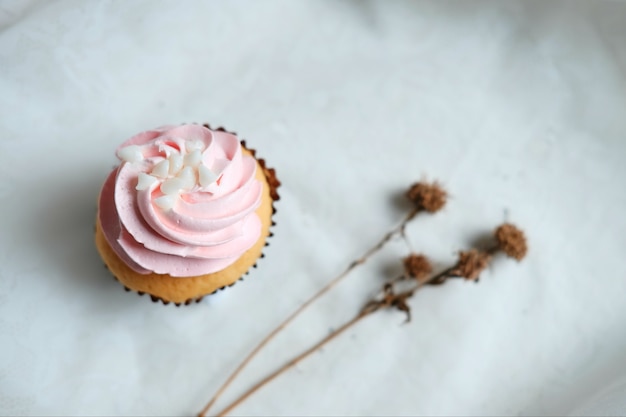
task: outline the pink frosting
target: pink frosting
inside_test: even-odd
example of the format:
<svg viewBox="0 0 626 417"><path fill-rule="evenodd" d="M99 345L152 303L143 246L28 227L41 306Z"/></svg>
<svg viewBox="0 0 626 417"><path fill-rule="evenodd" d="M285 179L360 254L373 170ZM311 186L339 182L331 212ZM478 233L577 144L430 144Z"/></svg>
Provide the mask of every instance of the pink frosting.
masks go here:
<svg viewBox="0 0 626 417"><path fill-rule="evenodd" d="M212 131L200 125L165 126L141 133L129 139L117 149L118 156L130 148L141 156L134 159L126 158L108 177L101 192L99 212L104 235L112 249L131 268L140 274L157 273L180 277L198 276L222 270L233 263L258 240L261 232L261 222L255 212L261 201L262 184L255 179L256 161L251 157L242 155L242 149L236 136L224 132ZM193 169L193 182L173 194L173 205L165 207L158 200L167 190L163 184L176 176L177 172L170 172L164 179L156 174L155 166L174 154L183 156L191 153L191 146L201 147L201 166L211 168L217 179L210 183L200 180L197 164ZM152 183L144 188L138 186L139 174L147 174Z"/></svg>

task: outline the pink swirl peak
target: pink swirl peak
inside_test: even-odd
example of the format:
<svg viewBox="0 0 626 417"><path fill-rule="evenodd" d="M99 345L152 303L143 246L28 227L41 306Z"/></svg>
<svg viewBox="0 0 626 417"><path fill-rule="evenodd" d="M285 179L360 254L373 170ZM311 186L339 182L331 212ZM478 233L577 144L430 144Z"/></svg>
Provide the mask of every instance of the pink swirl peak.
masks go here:
<svg viewBox="0 0 626 417"><path fill-rule="evenodd" d="M176 127L167 126L141 133L129 139L116 150L122 162L109 176L102 189L100 200L100 222L109 246L137 273L147 274L152 272L179 277L197 276L222 270L233 263L259 239L262 224L255 212L261 201L262 184L255 179L256 165L254 158L242 155L242 148L236 136L225 132L213 131L198 125L184 125Z"/></svg>

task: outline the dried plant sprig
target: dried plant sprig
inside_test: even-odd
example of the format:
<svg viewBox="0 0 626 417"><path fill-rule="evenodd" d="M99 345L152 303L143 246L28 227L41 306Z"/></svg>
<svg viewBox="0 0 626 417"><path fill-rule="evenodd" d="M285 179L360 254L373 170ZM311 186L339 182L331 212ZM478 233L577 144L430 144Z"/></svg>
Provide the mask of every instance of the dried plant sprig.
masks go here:
<svg viewBox="0 0 626 417"><path fill-rule="evenodd" d="M400 224L385 234L374 246L369 249L360 257L351 262L343 272L330 281L316 293L302 304L282 322L262 339L252 351L241 362L218 389L211 399L199 413L197 417L204 417L210 409L243 370L264 347L308 307L339 283L357 267L364 264L369 258L378 252L390 241L396 236L400 236L404 238L408 246L409 244L405 233L407 224L421 212L436 213L446 204L447 192L436 182L430 183L422 181L412 185L406 193L406 197L413 203L413 207Z"/></svg>
<svg viewBox="0 0 626 417"><path fill-rule="evenodd" d="M495 231L495 235L498 246L506 255L519 261L520 261L527 255L527 244L525 235L523 231L511 223L506 223L499 226Z"/></svg>
<svg viewBox="0 0 626 417"><path fill-rule="evenodd" d="M417 182L412 185L406 193L406 197L417 207L431 213L435 213L444 207L447 201L447 192L436 182L431 183L423 182Z"/></svg>
<svg viewBox="0 0 626 417"><path fill-rule="evenodd" d="M406 322L411 321L411 310L407 301L423 286L435 283L441 284L452 278L465 278L471 280L477 280L480 274L489 264L492 259L492 255L501 250L511 256L502 246L500 242L498 246L486 251L471 250L459 253L458 261L452 266L436 274L424 279L416 279L411 287L396 293L394 286L400 279L396 279L383 285L383 292L382 296L369 301L356 316L342 325L315 344L301 353L255 384L221 411L217 416L225 416L258 390L315 352L366 317L380 310L387 309L394 309L404 312L407 316ZM403 260L406 269L407 258L413 258L409 263L413 263L419 257L419 262L430 266L430 262L424 255L412 254Z"/></svg>
<svg viewBox="0 0 626 417"><path fill-rule="evenodd" d="M457 277L451 273L455 267L450 267L434 275L421 279L416 280L413 286L400 292L395 292L395 285L400 279L391 280L383 285L382 296L373 299L366 303L360 313L370 314L381 309L396 309L400 311L405 312L407 316L406 321L411 322L411 312L407 300L413 296L418 290L424 286L436 283L443 284L447 279Z"/></svg>
<svg viewBox="0 0 626 417"><path fill-rule="evenodd" d="M427 277L432 273L432 266L430 262L427 257L421 254L412 253L403 259L403 264L406 276L419 280L425 279Z"/></svg>
<svg viewBox="0 0 626 417"><path fill-rule="evenodd" d="M481 273L486 269L490 262L492 257L489 253L474 249L459 252L458 260L457 263L451 272L452 276L462 277L468 280L477 281Z"/></svg>

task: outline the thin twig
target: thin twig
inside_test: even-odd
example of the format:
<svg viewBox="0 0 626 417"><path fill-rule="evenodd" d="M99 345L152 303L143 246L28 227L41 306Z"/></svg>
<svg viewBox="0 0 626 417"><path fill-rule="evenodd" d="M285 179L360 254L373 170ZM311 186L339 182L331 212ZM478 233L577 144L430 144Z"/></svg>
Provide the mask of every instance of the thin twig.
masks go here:
<svg viewBox="0 0 626 417"><path fill-rule="evenodd" d="M283 373L296 365L301 361L315 352L320 349L329 342L366 317L383 308L391 306L382 301L373 301L366 304L364 308L353 318L329 334L320 341L308 349L301 353L257 383L223 409L217 416L224 417L250 396ZM448 277L454 267L451 267L422 281L418 282L410 289L399 295L411 296L422 287L432 281Z"/></svg>
<svg viewBox="0 0 626 417"><path fill-rule="evenodd" d="M404 241L407 247L411 253L414 252L413 246L407 234L406 233L406 227L408 223L404 223L400 229L399 233L402 238Z"/></svg>
<svg viewBox="0 0 626 417"><path fill-rule="evenodd" d="M273 380L287 370L291 368L310 355L338 336L346 330L373 312L374 310L365 312L359 314L349 321L344 324L313 346L300 354L266 377L260 381L239 397L218 414L219 417L225 416L247 398L265 385Z"/></svg>
<svg viewBox="0 0 626 417"><path fill-rule="evenodd" d="M298 316L310 305L331 289L336 285L358 266L363 264L373 255L379 251L397 234L403 234L407 224L422 210L416 207L411 210L400 224L384 235L382 239L374 246L365 252L365 254L355 260L339 275L329 282L316 293L306 301L273 330L252 350L219 388L211 399L197 416L204 417L208 411L215 403L241 372L258 353L281 331Z"/></svg>

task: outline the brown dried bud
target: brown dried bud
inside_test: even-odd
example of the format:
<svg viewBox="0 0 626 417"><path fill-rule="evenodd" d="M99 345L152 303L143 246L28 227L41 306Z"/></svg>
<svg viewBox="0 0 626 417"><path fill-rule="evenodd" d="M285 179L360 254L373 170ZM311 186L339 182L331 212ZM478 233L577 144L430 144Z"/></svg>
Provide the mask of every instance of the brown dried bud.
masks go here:
<svg viewBox="0 0 626 417"><path fill-rule="evenodd" d="M431 213L434 213L438 211L446 204L447 194L443 188L441 188L437 182L430 184L423 182L419 182L412 185L406 193L406 197L419 209L425 210Z"/></svg>
<svg viewBox="0 0 626 417"><path fill-rule="evenodd" d="M463 277L469 280L477 280L481 272L488 266L492 256L487 253L473 249L471 250L459 253L459 258L454 268L450 273L450 275Z"/></svg>
<svg viewBox="0 0 626 417"><path fill-rule="evenodd" d="M499 247L506 255L519 261L521 261L525 256L527 252L527 245L526 238L523 231L518 228L514 225L509 223L505 223L498 227L495 232L495 236Z"/></svg>
<svg viewBox="0 0 626 417"><path fill-rule="evenodd" d="M426 256L419 254L412 253L403 260L404 268L407 275L418 280L426 279L432 272L432 267L430 262Z"/></svg>

